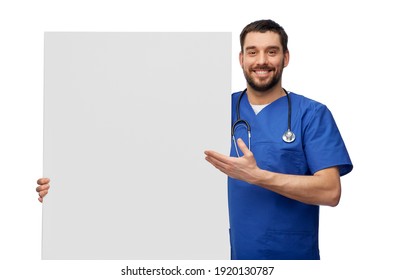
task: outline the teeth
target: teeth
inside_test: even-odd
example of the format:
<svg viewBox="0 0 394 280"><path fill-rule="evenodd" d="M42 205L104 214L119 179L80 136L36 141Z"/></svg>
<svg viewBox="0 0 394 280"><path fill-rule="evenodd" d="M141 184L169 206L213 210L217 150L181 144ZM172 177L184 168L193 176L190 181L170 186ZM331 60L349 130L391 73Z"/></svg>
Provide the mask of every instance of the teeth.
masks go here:
<svg viewBox="0 0 394 280"><path fill-rule="evenodd" d="M270 71L257 70L259 71L254 71L258 74L265 74L269 72Z"/></svg>

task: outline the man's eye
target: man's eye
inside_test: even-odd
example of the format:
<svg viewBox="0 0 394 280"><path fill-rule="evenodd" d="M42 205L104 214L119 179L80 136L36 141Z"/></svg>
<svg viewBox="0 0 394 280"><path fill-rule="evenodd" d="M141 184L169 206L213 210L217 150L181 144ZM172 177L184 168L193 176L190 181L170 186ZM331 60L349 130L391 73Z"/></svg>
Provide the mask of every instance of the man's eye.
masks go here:
<svg viewBox="0 0 394 280"><path fill-rule="evenodd" d="M277 52L274 50L272 50L267 53L270 55L276 55Z"/></svg>
<svg viewBox="0 0 394 280"><path fill-rule="evenodd" d="M254 51L249 51L248 54L251 55L255 55L257 53Z"/></svg>

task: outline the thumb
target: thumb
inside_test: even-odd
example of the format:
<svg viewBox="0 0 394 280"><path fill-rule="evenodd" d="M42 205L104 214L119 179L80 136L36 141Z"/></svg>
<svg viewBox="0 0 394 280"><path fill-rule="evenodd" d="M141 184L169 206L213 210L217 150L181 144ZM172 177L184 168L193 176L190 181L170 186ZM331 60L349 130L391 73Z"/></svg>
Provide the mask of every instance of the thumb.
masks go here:
<svg viewBox="0 0 394 280"><path fill-rule="evenodd" d="M239 147L244 155L248 155L252 154L251 152L244 142L241 138L238 138L237 141L237 143Z"/></svg>

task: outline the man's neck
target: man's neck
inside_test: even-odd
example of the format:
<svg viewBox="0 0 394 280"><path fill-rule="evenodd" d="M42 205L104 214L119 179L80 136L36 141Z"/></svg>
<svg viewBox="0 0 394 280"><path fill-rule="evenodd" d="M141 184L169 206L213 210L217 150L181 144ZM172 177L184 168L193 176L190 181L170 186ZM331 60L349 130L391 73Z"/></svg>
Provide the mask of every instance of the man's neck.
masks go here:
<svg viewBox="0 0 394 280"><path fill-rule="evenodd" d="M247 88L247 94L250 104L255 105L260 105L272 103L274 101L283 96L285 96L285 93L280 84L279 82L275 87L266 91L257 91L253 89L248 85Z"/></svg>

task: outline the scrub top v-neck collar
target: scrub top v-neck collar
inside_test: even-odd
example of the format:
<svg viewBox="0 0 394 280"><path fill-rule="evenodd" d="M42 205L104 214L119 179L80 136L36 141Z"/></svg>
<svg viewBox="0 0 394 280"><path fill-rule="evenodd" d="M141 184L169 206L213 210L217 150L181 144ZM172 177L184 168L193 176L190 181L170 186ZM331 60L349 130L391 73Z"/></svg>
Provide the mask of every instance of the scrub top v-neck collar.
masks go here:
<svg viewBox="0 0 394 280"><path fill-rule="evenodd" d="M253 122L257 119L261 117L264 113L266 111L277 103L279 103L282 99L286 99L286 95L280 97L268 104L257 114L254 111L248 97L247 92L246 93L246 98L244 97L242 98L241 103L240 109L240 114L245 116L245 118L249 119ZM290 91L289 94L291 94Z"/></svg>

